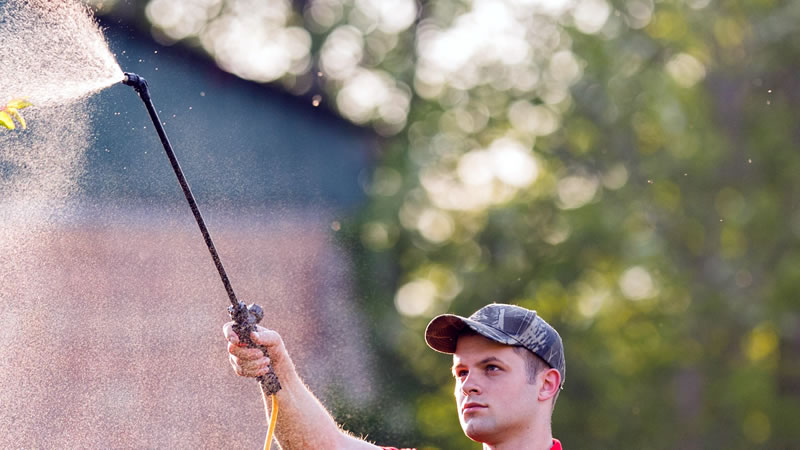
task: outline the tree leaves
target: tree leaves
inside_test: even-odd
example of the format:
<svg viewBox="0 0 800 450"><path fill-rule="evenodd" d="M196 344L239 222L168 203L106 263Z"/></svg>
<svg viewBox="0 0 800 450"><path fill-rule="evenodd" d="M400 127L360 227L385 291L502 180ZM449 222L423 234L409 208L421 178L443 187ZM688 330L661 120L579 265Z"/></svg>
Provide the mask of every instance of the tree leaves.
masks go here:
<svg viewBox="0 0 800 450"><path fill-rule="evenodd" d="M19 110L33 105L25 99L13 99L7 103L4 107L0 108L0 125L2 125L8 129L13 130L17 128L14 120L18 121L22 129L26 129L27 125Z"/></svg>

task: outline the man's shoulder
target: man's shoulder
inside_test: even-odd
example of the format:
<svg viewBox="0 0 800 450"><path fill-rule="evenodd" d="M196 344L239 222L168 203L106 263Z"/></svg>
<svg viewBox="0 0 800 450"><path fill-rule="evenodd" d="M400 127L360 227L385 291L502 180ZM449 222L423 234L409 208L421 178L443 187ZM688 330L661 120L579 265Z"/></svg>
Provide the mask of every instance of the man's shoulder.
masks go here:
<svg viewBox="0 0 800 450"><path fill-rule="evenodd" d="M555 439L553 439L553 445L552 445L550 450L563 450L562 445L559 440ZM382 450L417 450L415 449L404 448L388 447L381 447Z"/></svg>

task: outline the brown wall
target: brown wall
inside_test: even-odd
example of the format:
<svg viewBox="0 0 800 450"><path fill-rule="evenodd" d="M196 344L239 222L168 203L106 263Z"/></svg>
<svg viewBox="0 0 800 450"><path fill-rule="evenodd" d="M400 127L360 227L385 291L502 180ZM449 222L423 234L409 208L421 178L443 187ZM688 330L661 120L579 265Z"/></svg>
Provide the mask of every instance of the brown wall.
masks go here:
<svg viewBox="0 0 800 450"><path fill-rule="evenodd" d="M2 287L0 298L0 448L257 448L262 445L265 433L263 408L255 381L237 377L230 368L221 329L227 320L228 299L199 233L190 218L162 224L139 218L98 221L93 225L61 225L34 230L4 229L0 237ZM350 271L347 256L333 244L331 227L298 219L269 224L241 218L234 225L218 226L211 231L239 299L260 304L268 313L264 324L281 332L305 380L318 392L337 391L356 403L369 400L370 364L357 316L351 304Z"/></svg>

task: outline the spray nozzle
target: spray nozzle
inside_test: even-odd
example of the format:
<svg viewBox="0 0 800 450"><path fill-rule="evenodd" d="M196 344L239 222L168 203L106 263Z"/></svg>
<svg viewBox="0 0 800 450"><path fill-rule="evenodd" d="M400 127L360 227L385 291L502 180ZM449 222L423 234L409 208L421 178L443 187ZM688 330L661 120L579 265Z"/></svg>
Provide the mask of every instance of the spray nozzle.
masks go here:
<svg viewBox="0 0 800 450"><path fill-rule="evenodd" d="M137 74L125 72L123 78L122 83L133 87L139 95L145 99L149 99L149 93L147 81L142 77Z"/></svg>
<svg viewBox="0 0 800 450"><path fill-rule="evenodd" d="M256 324L257 324L263 319L264 315L263 309L258 304L245 305L243 302L239 301L236 307L232 306L228 308L231 319L235 321L238 325L250 327L254 329Z"/></svg>

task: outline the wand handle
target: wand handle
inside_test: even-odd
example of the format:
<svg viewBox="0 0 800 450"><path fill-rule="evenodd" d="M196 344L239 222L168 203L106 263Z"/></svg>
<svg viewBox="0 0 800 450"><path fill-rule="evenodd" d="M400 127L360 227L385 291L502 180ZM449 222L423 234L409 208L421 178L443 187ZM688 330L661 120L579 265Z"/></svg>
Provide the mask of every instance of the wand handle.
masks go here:
<svg viewBox="0 0 800 450"><path fill-rule="evenodd" d="M231 319L234 321L233 330L238 336L240 341L246 343L248 347L260 349L269 358L269 354L265 346L255 344L250 337L251 332L256 330L256 324L260 322L263 317L263 310L258 304L252 304L247 307L244 303L239 302L236 307L232 306L228 308ZM270 372L257 378L260 384L262 391L265 395L270 396L278 392L281 388L280 382L274 372Z"/></svg>

